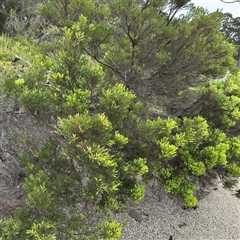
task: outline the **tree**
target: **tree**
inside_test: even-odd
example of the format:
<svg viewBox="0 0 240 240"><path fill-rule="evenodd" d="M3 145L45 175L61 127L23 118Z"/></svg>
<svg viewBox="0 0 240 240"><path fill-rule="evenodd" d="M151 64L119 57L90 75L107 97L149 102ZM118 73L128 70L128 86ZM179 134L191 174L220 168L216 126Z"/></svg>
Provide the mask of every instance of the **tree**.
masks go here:
<svg viewBox="0 0 240 240"><path fill-rule="evenodd" d="M168 191L181 198L188 206L195 206L197 202L194 192L196 186L191 178L201 176L211 169L218 172L222 177L236 177L240 175L239 150L239 138L234 130L239 124L239 105L238 76L230 76L226 83L211 83L200 91L205 109L220 109L219 114L212 116L210 111L204 111L188 118L150 119L148 105L144 102L139 102L136 94L121 83L126 80L126 84L135 79L135 74L143 79L160 70L158 64L164 63L161 67L164 74L169 75L173 64L183 74L187 71L194 73L194 66L181 70L180 65L197 59L195 52L209 40L211 44L205 49L211 58L202 68L200 72L218 73L226 71L217 57L224 56L228 66L233 50L232 45L227 43L220 32L204 22L211 20L215 25L215 15L209 16L197 9L193 9L189 16L176 19L168 16L174 16L175 10L164 17L159 17L165 6L158 1L145 1L141 4L135 1L124 1L125 5L120 1L108 2L100 6L95 13L95 7L101 3L82 1L72 1L63 8L55 8L59 1L55 0L39 7L45 17L49 14L48 10L60 12L53 15L53 31L58 32L57 38L39 43L19 37L10 40L4 36L0 39L2 75L1 89L6 97L17 99L22 106L40 121L45 122L54 133L45 141L45 145L34 152L28 152L20 157L21 166L26 170L26 180L24 185L26 205L16 211L16 218L0 221L0 231L3 239L112 239L120 237L123 224L115 222L113 213L126 209L126 201L138 202L144 197L144 183L154 179ZM89 215L97 210L102 214L101 222L93 222ZM152 54L157 48L159 55L147 56L147 41L153 45L148 45ZM178 2L171 2L169 6L178 9L182 4ZM185 57L182 64L177 57L180 51ZM74 16L74 10L79 5L78 12L86 15ZM168 37L158 46L159 40L165 33ZM176 41L182 48L166 41ZM155 32L155 28L163 29L162 33ZM83 202L88 206L87 213L84 209ZM179 39L182 32L189 34ZM195 46L193 40L198 40L199 46ZM18 56L16 61L12 62L14 55ZM125 68L132 72L132 76L127 70L125 79ZM142 18L142 29L138 26ZM183 40L190 41L184 45ZM145 59L147 67L143 66Z"/></svg>
<svg viewBox="0 0 240 240"><path fill-rule="evenodd" d="M229 40L238 46L237 64L237 67L240 68L240 50L239 33L238 27L239 23L239 18L233 18L231 14L230 13L226 13L224 14L223 15L223 28L222 28L224 33L229 37ZM239 0L231 1L225 1L221 0L222 2L227 3L232 3L239 2Z"/></svg>
<svg viewBox="0 0 240 240"><path fill-rule="evenodd" d="M101 68L88 57L82 54L82 50L88 39L88 31L91 31L92 26L87 25L86 18L82 16L70 29L63 29L64 35L58 41L59 48L54 49L54 60L44 54L41 47L34 46L31 42L27 43L22 40L18 60L28 59L31 63L30 67L24 69L24 78L16 78L17 67L14 68L4 60L5 75L6 82L2 85L11 97L17 98L24 107L32 114L43 121L47 121L50 117L54 119L61 116L60 125L57 131L59 136L66 135L67 142L57 137L52 140L46 141L46 145L39 151L34 154L34 159L42 159L39 163L31 164L31 154L22 157L22 164L26 169L28 178L24 187L27 191L26 202L29 209L20 209L15 232L9 231L10 222L2 222L2 234L5 238L12 237L25 239L30 238L36 239L41 237L47 239L56 237L60 239L89 236L93 235L109 239L120 236L121 225L112 220L105 222L99 223L99 231L94 230L94 224L90 229L82 227L79 233L77 223L81 224L88 213L79 214L75 205L88 201L92 204L96 204L117 210L124 203L124 196L131 196L135 202L144 196L144 188L137 180L135 175L141 175L146 172L145 159L135 159L132 164L123 161L121 149L129 140L121 133L125 128L132 129L137 122L137 114L142 106L138 103L134 103L134 95L126 90L124 86L118 85L111 89L104 88L104 74ZM52 72L51 79L44 79L44 73L51 67ZM73 214L69 218L67 213L61 213L61 207L65 208ZM46 81L51 81L51 85L45 85ZM52 43L43 47L53 47ZM124 173L128 174L128 178L124 179ZM29 223L28 216L34 221ZM6 49L4 57L8 58ZM51 88L55 85L59 90ZM82 130L79 128L82 122ZM80 131L75 129L74 124ZM52 162L53 158L57 161ZM115 118L111 119L110 115Z"/></svg>
<svg viewBox="0 0 240 240"><path fill-rule="evenodd" d="M65 11L61 11L63 8L55 8L59 1L55 0L50 2L42 7L42 13L45 18L53 24L60 27L64 25L67 26L76 20L76 13L85 15L91 23L95 23L95 31L92 32L91 40L85 48L85 52L97 61L114 76L114 81L123 83L137 94L138 98L145 100L150 91L155 94L167 94L165 89L170 89L174 81L175 89L177 84L176 80L183 83L189 80L189 75L194 74L195 77L201 74L225 74L226 68L231 65L233 60L231 56L235 50L233 46L229 45L220 31L221 17L219 13L209 14L202 9L189 5L189 1L141 1L137 0L133 1L99 1L96 5L91 1L91 11L87 10L86 6L79 8L73 7L77 4L80 6L86 2L77 3L77 1L72 1L65 4ZM176 18L176 13L180 10L185 8L189 9L189 14ZM184 84L178 84L180 89ZM215 44L217 40L221 45ZM221 68L215 68L221 65ZM98 11L102 11L101 15Z"/></svg>
<svg viewBox="0 0 240 240"><path fill-rule="evenodd" d="M236 57L237 61L237 67L240 68L240 47L239 49L240 43L240 38L239 40L240 32L240 19L239 17L235 18L233 18L232 14L228 13L224 13L226 14L222 14L223 18L222 23L222 30L223 32L227 37L230 42L234 44L238 47L238 52Z"/></svg>

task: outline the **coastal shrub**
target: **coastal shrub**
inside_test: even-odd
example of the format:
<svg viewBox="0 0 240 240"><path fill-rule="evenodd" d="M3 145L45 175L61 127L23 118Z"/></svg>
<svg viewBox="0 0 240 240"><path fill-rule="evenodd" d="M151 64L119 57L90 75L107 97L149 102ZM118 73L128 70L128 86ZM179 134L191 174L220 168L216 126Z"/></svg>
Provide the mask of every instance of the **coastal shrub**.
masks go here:
<svg viewBox="0 0 240 240"><path fill-rule="evenodd" d="M95 19L79 14L77 18L64 19L59 23L56 38L51 41L38 44L31 39L28 41L20 36L10 40L5 36L0 37L1 59L1 94L8 98L14 99L40 122L45 123L51 133L41 148L30 151L26 149L25 154L19 156L19 162L26 172L26 177L23 186L26 192L25 205L16 210L14 218L0 220L0 234L3 239L110 239L119 238L124 224L115 221L114 214L126 210L128 201L139 202L144 196L146 183L154 179L169 192L180 198L189 206L194 206L198 203L193 191L197 189L192 179L203 175L210 169L214 170L222 177L236 177L240 175L240 164L239 159L240 139L236 130L239 125L239 75L232 75L224 82L209 82L199 93L204 103L201 112L190 117L172 118L150 117L147 102L140 102L133 90L130 90L127 83L116 78L116 72L125 78L131 71L121 74L115 64L120 56L122 63L128 65L130 59L140 53L137 45L129 55L129 39L122 43L124 47L121 52L121 45L114 47L112 40L104 42L105 38L118 25L94 22ZM187 25L170 25L171 29L175 29L179 34L186 30L190 36L195 26L204 29L204 19L214 20L210 16L206 16L195 9L188 18L196 17L187 29L189 19L181 19ZM125 12L120 1L115 1L113 5L104 6L96 19L104 19L104 14L115 9ZM217 56L216 65L206 63L204 70L216 73L226 71L221 67ZM216 30L215 35L223 46L223 50L219 49L219 55L224 54L228 46L224 39ZM171 66L169 54L164 50L156 59L164 60L164 64ZM139 67L137 57L132 63L132 70L140 74L143 70ZM189 48L183 56L191 58L195 48ZM232 46L225 58L227 66L231 61ZM91 10L85 1L80 1L86 14ZM148 13L157 14L152 4ZM50 10L41 5L43 11L48 14ZM53 21L59 21L58 15L54 15ZM171 35L171 30L163 28L166 33ZM52 8L57 1L49 1ZM95 221L91 218L95 213L98 217ZM162 27L163 19L156 25ZM68 9L70 15L74 13L73 9ZM169 25L171 21L170 17L165 23ZM90 51L95 43L95 52ZM209 49L215 47L214 40ZM204 38L199 40L204 46ZM18 61L12 61L17 55ZM154 32L150 38L155 39Z"/></svg>

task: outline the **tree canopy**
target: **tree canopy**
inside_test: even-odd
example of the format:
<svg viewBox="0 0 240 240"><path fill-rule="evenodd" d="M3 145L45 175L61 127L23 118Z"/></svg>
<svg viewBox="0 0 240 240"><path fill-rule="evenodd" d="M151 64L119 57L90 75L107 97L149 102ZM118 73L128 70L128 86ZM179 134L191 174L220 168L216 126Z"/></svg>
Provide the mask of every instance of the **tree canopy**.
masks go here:
<svg viewBox="0 0 240 240"><path fill-rule="evenodd" d="M237 67L240 68L240 38L239 40L240 32L240 19L239 17L235 18L229 13L225 13L221 15L223 16L222 23L221 27L222 31L228 39L228 41L234 44L238 47L238 52L236 56L235 57L237 60Z"/></svg>

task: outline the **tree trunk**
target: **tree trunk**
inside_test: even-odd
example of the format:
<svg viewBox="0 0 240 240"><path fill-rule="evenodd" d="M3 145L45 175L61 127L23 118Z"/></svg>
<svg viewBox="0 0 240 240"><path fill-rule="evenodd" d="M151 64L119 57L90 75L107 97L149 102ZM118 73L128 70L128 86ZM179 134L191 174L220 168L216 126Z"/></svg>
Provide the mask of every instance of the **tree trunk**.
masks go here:
<svg viewBox="0 0 240 240"><path fill-rule="evenodd" d="M240 70L240 45L239 43L238 52L237 62L237 66Z"/></svg>

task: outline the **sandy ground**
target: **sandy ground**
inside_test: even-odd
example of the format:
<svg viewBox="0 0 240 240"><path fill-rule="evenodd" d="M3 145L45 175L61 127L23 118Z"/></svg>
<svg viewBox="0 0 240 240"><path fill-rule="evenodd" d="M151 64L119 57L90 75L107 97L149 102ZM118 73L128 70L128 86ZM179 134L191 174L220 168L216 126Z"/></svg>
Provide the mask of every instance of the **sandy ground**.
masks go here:
<svg viewBox="0 0 240 240"><path fill-rule="evenodd" d="M133 208L133 212L129 215L139 214L142 218L139 223L133 218L126 214L119 215L119 220L127 220L127 226L124 228L123 233L122 240L134 239L137 240L221 240L232 240L230 239L240 240L240 198L235 197L236 190L240 188L240 183L232 190L226 190L220 185L207 196L198 202L198 209L183 209L181 204L175 200L170 198L166 194L160 199L150 195L149 193L141 203Z"/></svg>

